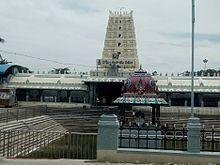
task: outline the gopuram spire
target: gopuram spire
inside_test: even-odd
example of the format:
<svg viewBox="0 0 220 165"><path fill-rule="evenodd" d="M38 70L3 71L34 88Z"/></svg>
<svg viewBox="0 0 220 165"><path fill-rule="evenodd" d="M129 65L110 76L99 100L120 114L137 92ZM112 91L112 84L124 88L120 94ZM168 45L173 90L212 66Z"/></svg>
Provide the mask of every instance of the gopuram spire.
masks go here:
<svg viewBox="0 0 220 165"><path fill-rule="evenodd" d="M106 76L123 77L129 75L129 73L134 72L134 71L139 69L139 60L138 60L136 44L135 30L133 18L133 11L128 11L124 8L121 8L120 11L109 11L109 18L106 33L102 55L102 59L98 59L97 62L97 70L91 72L92 76ZM110 71L117 67L117 75L110 73L112 72Z"/></svg>

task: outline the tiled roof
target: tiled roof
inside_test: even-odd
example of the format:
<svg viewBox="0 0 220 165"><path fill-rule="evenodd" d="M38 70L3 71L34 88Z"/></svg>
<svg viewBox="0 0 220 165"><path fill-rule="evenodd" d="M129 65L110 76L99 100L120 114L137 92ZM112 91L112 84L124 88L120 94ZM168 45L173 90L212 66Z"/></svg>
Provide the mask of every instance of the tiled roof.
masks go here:
<svg viewBox="0 0 220 165"><path fill-rule="evenodd" d="M182 76L178 76L174 77L174 76L169 77L165 76L156 76L154 77L157 81L157 85L159 86L159 91L162 92L190 92L191 90L191 77ZM220 93L220 77L195 77L194 84L195 88L195 92L203 92Z"/></svg>
<svg viewBox="0 0 220 165"><path fill-rule="evenodd" d="M9 87L22 88L26 88L45 89L53 89L80 90L87 90L87 86L84 84L83 80L87 78L86 77L82 77L77 75L73 76L68 75L44 74L17 74L14 76L12 76L10 80L8 85Z"/></svg>
<svg viewBox="0 0 220 165"><path fill-rule="evenodd" d="M101 77L83 76L71 74L34 74L20 73L12 76L8 84L8 87L21 88L26 88L59 89L82 90L87 90L87 86L86 83L112 82L121 83L128 78L120 77L115 78L113 77ZM154 76L154 79L157 80L157 84L160 92L191 92L191 78L184 76ZM220 93L220 77L195 77L195 92Z"/></svg>

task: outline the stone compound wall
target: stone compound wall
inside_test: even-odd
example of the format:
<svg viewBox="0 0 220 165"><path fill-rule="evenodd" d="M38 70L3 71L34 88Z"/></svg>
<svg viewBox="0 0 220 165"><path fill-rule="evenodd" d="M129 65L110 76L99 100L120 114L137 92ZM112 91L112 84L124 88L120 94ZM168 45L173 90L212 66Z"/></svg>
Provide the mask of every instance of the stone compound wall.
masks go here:
<svg viewBox="0 0 220 165"><path fill-rule="evenodd" d="M220 107L195 107L194 110L195 114L202 115L220 115ZM168 107L161 107L161 113L186 113L190 114L191 112L191 107L177 106L172 106ZM138 106L140 107L134 107L132 108L136 110L138 109L142 110L144 109L151 110L151 107L144 107Z"/></svg>

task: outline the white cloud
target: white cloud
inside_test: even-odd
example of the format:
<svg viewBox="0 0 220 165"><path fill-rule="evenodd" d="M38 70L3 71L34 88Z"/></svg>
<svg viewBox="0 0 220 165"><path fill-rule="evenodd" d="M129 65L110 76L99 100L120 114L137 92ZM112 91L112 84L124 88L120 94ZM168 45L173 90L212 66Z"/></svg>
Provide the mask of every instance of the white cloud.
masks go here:
<svg viewBox="0 0 220 165"><path fill-rule="evenodd" d="M108 10L118 10L122 7L134 10L134 16L136 32L138 53L140 60L144 67L151 71L156 70L159 72L179 72L185 70L190 70L190 59L191 53L190 42L190 38L181 38L162 35L162 33L186 33L190 33L191 29L191 1L181 0L137 0L107 0L79 0L21 0L17 1L11 0L0 0L0 36L6 40L6 43L0 45L0 49L27 54L32 56L46 58L59 61L65 63L72 63L90 65L95 65L95 59L101 57L104 41L108 18ZM218 21L220 14L219 8L220 4L220 0L204 0L202 1L196 1L196 32L202 34L220 35L220 22ZM220 44L210 42L202 40L197 42L196 55L196 68L200 70L203 66L202 61L203 57L209 59L208 66L212 68L219 68L220 64L219 56ZM56 64L27 58L4 54L7 59L21 65L27 66L33 70L48 70L54 67L61 67ZM89 68L75 67L79 70L89 70ZM72 69L76 66L72 66Z"/></svg>

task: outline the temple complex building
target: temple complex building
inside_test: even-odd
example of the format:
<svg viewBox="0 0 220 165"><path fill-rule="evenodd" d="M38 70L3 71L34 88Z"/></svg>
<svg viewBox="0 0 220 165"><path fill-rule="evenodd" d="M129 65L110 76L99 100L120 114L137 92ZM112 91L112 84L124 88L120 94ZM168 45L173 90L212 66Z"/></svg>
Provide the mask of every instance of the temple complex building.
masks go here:
<svg viewBox="0 0 220 165"><path fill-rule="evenodd" d="M24 71L16 71L18 67L13 65L0 65L0 70L1 86L7 88L11 88L15 89L16 99L19 102L34 102L45 103L52 102L72 104L88 104L92 106L103 106L114 105L113 101L122 96L121 95L121 91L122 87L129 76L139 69L139 62L137 53L135 32L133 16L132 17L133 12L121 10L121 11L114 12L110 11L103 51L102 54L101 59L97 59L97 67L95 70L91 70L89 75L67 73L49 74L44 74L24 73ZM171 76L165 75L152 76L153 79L157 81L157 84L159 93L158 97L165 99L170 106L190 106L191 77L187 76L178 76L170 75ZM195 106L220 107L220 74L213 76L195 76Z"/></svg>

